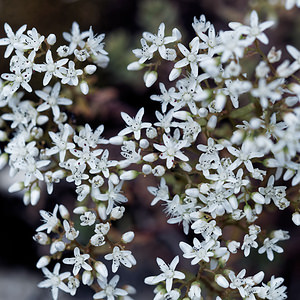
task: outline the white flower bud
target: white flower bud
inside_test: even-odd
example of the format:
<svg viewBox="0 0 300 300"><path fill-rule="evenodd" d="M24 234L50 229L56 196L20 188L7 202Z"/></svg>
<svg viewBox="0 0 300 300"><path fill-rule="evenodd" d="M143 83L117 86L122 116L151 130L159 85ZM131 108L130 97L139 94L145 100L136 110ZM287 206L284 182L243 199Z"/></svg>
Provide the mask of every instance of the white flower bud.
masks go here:
<svg viewBox="0 0 300 300"><path fill-rule="evenodd" d="M106 220L107 217L106 212L106 206L104 204L100 203L98 206L97 210L101 219L104 220Z"/></svg>
<svg viewBox="0 0 300 300"><path fill-rule="evenodd" d="M237 199L235 195L233 195L228 198L230 204L233 209L234 210L238 208L238 203Z"/></svg>
<svg viewBox="0 0 300 300"><path fill-rule="evenodd" d="M56 35L52 33L48 35L47 39L46 39L48 44L52 46L53 45L56 43Z"/></svg>
<svg viewBox="0 0 300 300"><path fill-rule="evenodd" d="M87 211L87 207L83 206L78 206L80 207L76 207L73 211L73 213L78 214L83 214Z"/></svg>
<svg viewBox="0 0 300 300"><path fill-rule="evenodd" d="M251 197L253 201L259 204L264 204L265 202L265 198L259 193L257 192L255 192L251 194Z"/></svg>
<svg viewBox="0 0 300 300"><path fill-rule="evenodd" d="M120 177L121 180L132 180L136 178L138 175L140 173L134 170L128 170L130 171L126 171L121 174Z"/></svg>
<svg viewBox="0 0 300 300"><path fill-rule="evenodd" d="M149 141L146 139L141 139L139 143L140 148L145 149L147 149L149 146Z"/></svg>
<svg viewBox="0 0 300 300"><path fill-rule="evenodd" d="M106 278L108 277L108 271L104 263L100 262L101 261L96 261L96 263L94 265L95 268L98 273L102 276Z"/></svg>
<svg viewBox="0 0 300 300"><path fill-rule="evenodd" d="M231 143L235 144L240 145L243 140L244 136L244 133L240 130L236 130L238 131L234 131L232 136L230 140L231 142Z"/></svg>
<svg viewBox="0 0 300 300"><path fill-rule="evenodd" d="M256 284L260 284L262 281L264 277L264 273L265 272L261 271L260 272L256 274L253 276L253 280L255 283Z"/></svg>
<svg viewBox="0 0 300 300"><path fill-rule="evenodd" d="M258 118L252 118L250 121L250 125L252 129L259 129L261 125L261 120Z"/></svg>
<svg viewBox="0 0 300 300"><path fill-rule="evenodd" d="M61 252L65 250L65 243L61 241L57 241L57 240L53 242L50 247L50 254L52 255L58 252Z"/></svg>
<svg viewBox="0 0 300 300"><path fill-rule="evenodd" d="M224 288L228 288L229 287L229 283L226 278L222 275L221 274L217 274L216 276L215 274L215 282L220 286Z"/></svg>
<svg viewBox="0 0 300 300"><path fill-rule="evenodd" d="M8 160L8 154L6 153L2 153L0 156L0 170L3 169L6 164L7 164Z"/></svg>
<svg viewBox="0 0 300 300"><path fill-rule="evenodd" d="M172 81L176 79L180 76L182 70L181 69L173 68L170 73L169 76L169 80Z"/></svg>
<svg viewBox="0 0 300 300"><path fill-rule="evenodd" d="M4 131L0 130L0 141L3 142L7 140L8 140L7 133Z"/></svg>
<svg viewBox="0 0 300 300"><path fill-rule="evenodd" d="M292 215L292 220L295 225L299 226L300 224L300 213L298 212L294 212Z"/></svg>
<svg viewBox="0 0 300 300"><path fill-rule="evenodd" d="M193 282L188 293L188 295L190 298L191 299L201 299L201 291L200 282L194 281L196 282Z"/></svg>
<svg viewBox="0 0 300 300"><path fill-rule="evenodd" d="M208 121L207 126L207 127L211 129L215 129L215 128L217 124L217 117L214 115L212 115Z"/></svg>
<svg viewBox="0 0 300 300"><path fill-rule="evenodd" d="M198 115L201 117L206 117L208 114L208 110L205 108L200 108L198 111Z"/></svg>
<svg viewBox="0 0 300 300"><path fill-rule="evenodd" d="M85 270L82 275L82 282L84 285L88 285L89 286L93 283L93 279L94 279L91 272L86 270Z"/></svg>
<svg viewBox="0 0 300 300"><path fill-rule="evenodd" d="M61 204L60 206L59 204L59 210L60 214L63 219L68 219L70 216L70 214L68 210L65 206Z"/></svg>
<svg viewBox="0 0 300 300"><path fill-rule="evenodd" d="M186 189L185 192L186 195L191 197L196 198L200 195L199 190L198 188L188 188L190 189Z"/></svg>
<svg viewBox="0 0 300 300"><path fill-rule="evenodd" d="M30 202L30 191L26 191L23 196L23 201L24 205L26 205L27 206Z"/></svg>
<svg viewBox="0 0 300 300"><path fill-rule="evenodd" d="M173 113L173 117L183 121L187 120L188 116L192 116L191 115L189 112L185 111L176 111Z"/></svg>
<svg viewBox="0 0 300 300"><path fill-rule="evenodd" d="M219 95L218 93L215 99L216 103L215 101L215 108L218 112L219 111L223 110L224 107L226 102L226 96L223 94L219 93Z"/></svg>
<svg viewBox="0 0 300 300"><path fill-rule="evenodd" d="M97 70L97 66L93 65L88 65L84 68L84 72L87 74L92 75Z"/></svg>
<svg viewBox="0 0 300 300"><path fill-rule="evenodd" d="M142 172L146 175L148 175L152 173L152 169L151 165L147 164L144 164L142 168Z"/></svg>
<svg viewBox="0 0 300 300"><path fill-rule="evenodd" d="M156 176L160 177L164 175L165 173L165 168L163 166L159 165L155 167L152 171L153 175Z"/></svg>
<svg viewBox="0 0 300 300"><path fill-rule="evenodd" d="M37 123L38 125L42 125L48 122L49 120L48 116L42 115L41 115L37 117Z"/></svg>
<svg viewBox="0 0 300 300"><path fill-rule="evenodd" d="M133 231L129 231L125 233L122 235L122 236L121 240L125 243L129 243L133 240L135 235Z"/></svg>
<svg viewBox="0 0 300 300"><path fill-rule="evenodd" d="M176 28L173 28L172 32L172 36L175 37L176 37L177 42L179 40L181 40L182 36L180 31Z"/></svg>
<svg viewBox="0 0 300 300"><path fill-rule="evenodd" d="M24 182L15 182L15 183L11 185L8 189L8 192L13 193L13 192L17 192L23 190L25 186L24 187Z"/></svg>
<svg viewBox="0 0 300 300"><path fill-rule="evenodd" d="M125 210L126 209L122 206L116 206L118 207L114 207L111 212L111 216L110 214L111 219L115 220L120 219L122 218Z"/></svg>
<svg viewBox="0 0 300 300"><path fill-rule="evenodd" d="M35 206L38 202L40 198L40 188L37 186L35 187L31 190L30 197L30 199L31 205Z"/></svg>
<svg viewBox="0 0 300 300"><path fill-rule="evenodd" d="M150 153L150 154L145 155L142 159L147 162L153 162L157 160L158 158L158 154L154 153Z"/></svg>
<svg viewBox="0 0 300 300"><path fill-rule="evenodd" d="M157 138L157 131L154 127L150 127L146 129L146 136L151 139L155 138L156 136Z"/></svg>
<svg viewBox="0 0 300 300"><path fill-rule="evenodd" d="M145 72L144 76L144 80L146 87L150 87L156 82L158 75L156 71L148 71L146 72Z"/></svg>
<svg viewBox="0 0 300 300"><path fill-rule="evenodd" d="M109 180L115 185L119 184L120 181L118 176L114 173L112 173L111 175L110 173Z"/></svg>
<svg viewBox="0 0 300 300"><path fill-rule="evenodd" d="M86 81L82 81L80 84L80 88L81 92L85 95L87 95L89 91L89 87Z"/></svg>
<svg viewBox="0 0 300 300"><path fill-rule="evenodd" d="M127 66L127 70L130 71L136 71L140 70L144 68L144 65L139 63L140 62L136 61L131 63Z"/></svg>
<svg viewBox="0 0 300 300"><path fill-rule="evenodd" d="M192 168L188 163L184 162L180 162L179 164L180 168L186 172L191 172L192 170Z"/></svg>
<svg viewBox="0 0 300 300"><path fill-rule="evenodd" d="M50 240L47 234L43 232L39 232L33 236L34 241L38 242L39 244L44 245L48 244Z"/></svg>
<svg viewBox="0 0 300 300"><path fill-rule="evenodd" d="M45 267L49 264L51 260L50 256L42 256L38 261L36 264L36 267L39 269Z"/></svg>
<svg viewBox="0 0 300 300"><path fill-rule="evenodd" d="M114 137L113 137L109 139L109 143L113 145L122 145L124 140L124 137L122 136L116 136Z"/></svg>
<svg viewBox="0 0 300 300"><path fill-rule="evenodd" d="M263 206L260 204L258 204L256 203L254 208L256 213L257 214L261 214L263 209Z"/></svg>

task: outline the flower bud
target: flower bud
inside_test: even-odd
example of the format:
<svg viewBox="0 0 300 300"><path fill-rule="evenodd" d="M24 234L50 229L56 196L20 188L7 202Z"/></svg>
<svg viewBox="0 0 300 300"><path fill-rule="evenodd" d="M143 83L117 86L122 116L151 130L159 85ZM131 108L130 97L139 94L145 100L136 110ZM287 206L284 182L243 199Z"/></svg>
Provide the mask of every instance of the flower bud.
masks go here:
<svg viewBox="0 0 300 300"><path fill-rule="evenodd" d="M169 76L169 80L172 81L179 77L181 73L182 70L181 69L173 68L170 73Z"/></svg>
<svg viewBox="0 0 300 300"><path fill-rule="evenodd" d="M87 211L87 207L83 206L78 206L80 207L76 207L73 211L73 213L78 214L83 214Z"/></svg>
<svg viewBox="0 0 300 300"><path fill-rule="evenodd" d="M142 159L147 162L153 162L157 160L158 159L158 155L155 153L151 153L146 155L142 158Z"/></svg>
<svg viewBox="0 0 300 300"><path fill-rule="evenodd" d="M152 169L151 165L147 164L144 164L142 168L142 172L146 175L148 175L152 173Z"/></svg>
<svg viewBox="0 0 300 300"><path fill-rule="evenodd" d="M40 188L37 186L35 187L31 190L30 197L30 199L31 205L35 206L38 202L40 198Z"/></svg>
<svg viewBox="0 0 300 300"><path fill-rule="evenodd" d="M113 145L122 145L124 140L124 137L122 136L116 136L114 137L113 137L109 139L109 143Z"/></svg>
<svg viewBox="0 0 300 300"><path fill-rule="evenodd" d="M140 70L144 68L144 65L139 63L140 62L136 61L131 63L127 66L127 70L130 71L136 71Z"/></svg>
<svg viewBox="0 0 300 300"><path fill-rule="evenodd" d="M129 243L133 240L135 235L133 231L129 231L125 233L122 235L122 236L121 240L125 243Z"/></svg>
<svg viewBox="0 0 300 300"><path fill-rule="evenodd" d="M180 162L179 164L180 168L186 172L191 172L192 170L192 168L188 163L184 162Z"/></svg>
<svg viewBox="0 0 300 300"><path fill-rule="evenodd" d="M191 115L189 112L185 111L176 111L173 113L173 117L177 119L185 121L186 119L187 121L188 116L192 116Z"/></svg>
<svg viewBox="0 0 300 300"><path fill-rule="evenodd" d="M190 289L188 293L188 296L192 299L200 299L201 297L201 291L200 282L195 281L195 282L192 283Z"/></svg>
<svg viewBox="0 0 300 300"><path fill-rule="evenodd" d="M6 164L7 164L8 160L8 154L6 153L2 153L0 156L0 170L3 169Z"/></svg>
<svg viewBox="0 0 300 300"><path fill-rule="evenodd" d="M292 215L292 220L295 225L299 226L300 224L300 213L297 211L298 212L294 212Z"/></svg>
<svg viewBox="0 0 300 300"><path fill-rule="evenodd" d="M120 181L118 176L116 174L112 173L111 173L109 177L109 180L115 185L119 184Z"/></svg>
<svg viewBox="0 0 300 300"><path fill-rule="evenodd" d="M110 216L112 220L114 220L121 219L123 216L125 209L123 206L118 206L116 207L115 207L112 209L111 214Z"/></svg>
<svg viewBox="0 0 300 300"><path fill-rule="evenodd" d="M63 219L68 219L70 216L68 209L63 205L61 205L63 204L59 205L59 210L60 214Z"/></svg>
<svg viewBox="0 0 300 300"><path fill-rule="evenodd" d="M128 170L130 171L126 171L121 174L120 177L121 180L132 180L136 178L138 175L140 173L134 170Z"/></svg>
<svg viewBox="0 0 300 300"><path fill-rule="evenodd" d="M215 129L215 128L217 124L217 117L214 115L212 115L208 121L207 126L207 127L211 129Z"/></svg>
<svg viewBox="0 0 300 300"><path fill-rule="evenodd" d="M107 217L106 212L106 206L104 204L100 203L98 206L97 210L98 210L99 215L102 220L106 220Z"/></svg>
<svg viewBox="0 0 300 300"><path fill-rule="evenodd" d="M36 267L39 269L47 266L51 260L50 256L42 256L38 261L36 264Z"/></svg>
<svg viewBox="0 0 300 300"><path fill-rule="evenodd" d="M220 286L224 288L228 288L229 286L229 284L227 280L223 275L219 274L218 274L216 275L215 276L215 282Z"/></svg>
<svg viewBox="0 0 300 300"><path fill-rule="evenodd" d="M260 272L253 276L253 280L255 283L256 284L260 284L264 277L264 273L265 272L261 271Z"/></svg>
<svg viewBox="0 0 300 300"><path fill-rule="evenodd" d="M23 201L24 205L26 205L27 206L30 202L31 194L30 196L30 191L26 191L23 196Z"/></svg>
<svg viewBox="0 0 300 300"><path fill-rule="evenodd" d="M15 183L11 185L8 189L8 192L13 193L13 192L17 192L23 190L25 186L24 187L24 182L15 182Z"/></svg>
<svg viewBox="0 0 300 300"><path fill-rule="evenodd" d="M255 192L251 194L251 197L253 201L259 204L264 204L265 202L265 198L259 193L257 192Z"/></svg>
<svg viewBox="0 0 300 300"><path fill-rule="evenodd" d="M232 253L237 253L237 250L240 246L240 242L234 241L230 241L227 246L229 251Z"/></svg>
<svg viewBox="0 0 300 300"><path fill-rule="evenodd" d="M154 127L150 127L146 129L146 136L151 139L155 138L156 136L157 138L157 131Z"/></svg>
<svg viewBox="0 0 300 300"><path fill-rule="evenodd" d="M145 149L147 149L149 146L149 141L146 139L141 139L139 143L140 148Z"/></svg>
<svg viewBox="0 0 300 300"><path fill-rule="evenodd" d="M224 108L226 101L226 96L224 94L218 93L220 94L217 94L215 101L216 101L215 105L215 109L218 111L224 110L222 109Z"/></svg>
<svg viewBox="0 0 300 300"><path fill-rule="evenodd" d="M96 261L96 263L94 265L95 268L98 273L102 276L106 278L108 277L108 271L104 263L100 262L101 261Z"/></svg>
<svg viewBox="0 0 300 300"><path fill-rule="evenodd" d="M176 28L173 28L172 32L172 36L175 37L176 37L177 42L179 40L181 40L182 36L180 31Z"/></svg>
<svg viewBox="0 0 300 300"><path fill-rule="evenodd" d="M98 68L94 65L88 65L84 68L84 72L87 74L92 75L97 69Z"/></svg>
<svg viewBox="0 0 300 300"><path fill-rule="evenodd" d="M7 140L8 140L7 133L4 131L0 130L0 141L3 142Z"/></svg>
<svg viewBox="0 0 300 300"><path fill-rule="evenodd" d="M87 95L89 91L89 87L86 81L82 81L80 84L80 88L81 92L85 95Z"/></svg>
<svg viewBox="0 0 300 300"><path fill-rule="evenodd" d="M156 71L148 71L146 72L145 72L144 76L144 80L146 87L150 87L156 82L158 75Z"/></svg>
<svg viewBox="0 0 300 300"><path fill-rule="evenodd" d="M52 46L53 45L56 43L56 35L52 33L53 34L49 34L46 40L47 40L47 43Z"/></svg>
<svg viewBox="0 0 300 300"><path fill-rule="evenodd" d="M238 203L237 199L235 195L233 195L228 198L230 204L233 209L234 210L238 208Z"/></svg>
<svg viewBox="0 0 300 300"><path fill-rule="evenodd" d="M198 111L198 115L201 117L206 117L208 114L208 110L205 108L200 108Z"/></svg>
<svg viewBox="0 0 300 300"><path fill-rule="evenodd" d="M94 279L91 272L86 270L85 270L82 275L82 282L84 285L88 285L89 286L93 283L93 279Z"/></svg>

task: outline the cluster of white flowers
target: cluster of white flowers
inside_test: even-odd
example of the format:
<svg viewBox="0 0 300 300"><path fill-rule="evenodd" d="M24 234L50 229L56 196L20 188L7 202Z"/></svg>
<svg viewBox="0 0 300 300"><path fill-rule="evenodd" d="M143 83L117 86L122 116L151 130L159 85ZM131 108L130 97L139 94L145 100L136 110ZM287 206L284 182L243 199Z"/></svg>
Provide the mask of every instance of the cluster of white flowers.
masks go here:
<svg viewBox="0 0 300 300"><path fill-rule="evenodd" d="M46 39L34 29L26 31L26 24L14 34L9 25L5 24L6 38L0 39L0 45L6 45L5 58L10 57L10 73L3 74L0 90L1 122L1 141L6 142L0 161L2 167L8 162L11 176L19 175L22 179L9 187L9 192L24 191L24 204L36 205L40 196L40 185L44 180L49 194L53 192L54 184L64 180L74 183L78 204L71 214L63 204L55 206L53 212L39 211L44 223L36 229L35 241L43 245L49 245L49 255L42 256L37 264L47 278L38 287L51 288L53 300L58 299L58 289L74 295L81 283L95 289L94 299L130 299L135 290L132 286L117 288L120 276L115 274L109 281L108 264L114 274L123 266L130 268L137 264L134 256L126 247L134 238L133 231L121 232L118 239L113 231L114 221L123 218L127 199L121 190L125 181L133 180L139 175L160 177L159 187L148 186L148 190L154 197L151 205L162 202L170 224L182 224L184 233L193 235L192 244L185 240L178 243L182 256L199 268L194 275L175 270L180 261L178 254L168 266L162 258L156 258L161 274L145 278L145 284L156 285L154 299L183 299L199 300L208 295L212 299L236 299L238 293L244 299L286 299L286 288L281 277L272 276L268 283L263 283L264 273L261 269L256 275L245 277L246 269L241 270L237 275L230 268L230 259L237 253L246 257L257 248L258 255L266 253L267 259L274 261L274 253L283 253L283 248L276 244L289 239L289 232L279 229L269 232L257 224L264 210L290 208L293 222L300 226L298 195L288 194L289 186L296 187L300 182L299 160L300 146L300 87L297 72L300 68L300 51L290 45L285 48L293 60L281 62L281 51L272 47L266 55L260 48L260 43L270 44L265 30L273 26L273 21L259 22L257 11L251 11L249 26L236 22L229 22L230 30L217 32L204 15L194 19L193 25L196 35L187 46L182 43L180 30L173 28L171 36L165 36L165 25L161 22L156 35L145 31L141 40L142 49L132 50L138 60L128 66L129 70L147 69L144 76L145 86L150 87L158 78L157 68L163 63L171 64L169 79L172 86L168 88L164 83L159 83L161 95L152 95L151 100L161 102L161 111L156 111L157 123L143 122L144 108L139 109L135 117L121 112L125 127L117 135L107 139L103 138L104 126L100 125L94 130L88 125L76 127L69 122L67 114L61 110L61 105L70 105L75 100L64 97L66 89L78 86L84 95L88 93L87 77L95 72L98 66L105 67L109 60L103 44L104 35L95 36L92 29L81 33L77 22L73 23L71 33L62 34L69 45L60 46L53 52L56 39L52 33ZM252 52L262 59L253 70L248 70L245 63L250 46ZM33 92L30 82L35 72L44 74L42 81L44 88ZM120 158L110 159L109 147L120 147ZM235 235L228 240L222 234L229 226L235 230ZM46 267L54 260L58 260L52 272ZM22 87L26 91L31 100L23 100ZM68 268L70 264L73 269L59 274L60 267ZM286 1L287 10L293 6L293 1ZM89 237L83 227L91 227ZM75 216L81 221L75 228ZM286 186L281 185L283 180L288 182Z"/></svg>

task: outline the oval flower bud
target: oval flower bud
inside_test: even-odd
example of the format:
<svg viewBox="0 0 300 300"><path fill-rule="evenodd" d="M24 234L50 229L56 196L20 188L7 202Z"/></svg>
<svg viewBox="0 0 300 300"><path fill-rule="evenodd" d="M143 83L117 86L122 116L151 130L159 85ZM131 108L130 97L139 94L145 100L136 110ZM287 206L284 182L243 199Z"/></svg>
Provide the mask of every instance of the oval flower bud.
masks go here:
<svg viewBox="0 0 300 300"><path fill-rule="evenodd" d="M39 269L47 266L51 260L50 256L42 256L38 261L36 265L37 268Z"/></svg>
<svg viewBox="0 0 300 300"><path fill-rule="evenodd" d="M120 177L121 180L130 180L135 179L138 175L140 173L134 170L128 170L130 171L126 171L121 174Z"/></svg>
<svg viewBox="0 0 300 300"><path fill-rule="evenodd" d="M147 164L144 164L142 168L142 172L146 175L147 175L151 174L152 170L152 169L151 165Z"/></svg>
<svg viewBox="0 0 300 300"><path fill-rule="evenodd" d="M220 286L224 288L228 288L229 287L229 283L226 278L222 275L221 274L217 274L216 276L215 274L215 282Z"/></svg>
<svg viewBox="0 0 300 300"><path fill-rule="evenodd" d="M46 39L48 44L52 46L53 45L55 44L57 39L56 40L56 35L52 33L48 35L47 39Z"/></svg>
<svg viewBox="0 0 300 300"><path fill-rule="evenodd" d="M298 212L294 212L292 215L292 220L295 225L299 226L300 224L300 213Z"/></svg>
<svg viewBox="0 0 300 300"><path fill-rule="evenodd" d="M94 65L88 65L84 68L84 72L87 74L92 75L97 69L98 68Z"/></svg>
<svg viewBox="0 0 300 300"><path fill-rule="evenodd" d="M86 270L85 270L82 275L82 282L85 286L86 285L90 286L93 282L93 277L91 272Z"/></svg>
<svg viewBox="0 0 300 300"><path fill-rule="evenodd" d="M144 65L139 63L140 62L136 61L131 63L127 66L127 70L130 71L137 71L143 69Z"/></svg>
<svg viewBox="0 0 300 300"><path fill-rule="evenodd" d="M30 198L31 205L35 206L38 202L40 198L40 188L38 186L34 187L31 191Z"/></svg>
<svg viewBox="0 0 300 300"><path fill-rule="evenodd" d="M146 87L150 87L156 82L158 75L156 71L147 71L144 75L144 80Z"/></svg>
<svg viewBox="0 0 300 300"><path fill-rule="evenodd" d="M101 275L106 278L108 277L108 271L104 263L100 262L101 261L96 261L96 264L95 262L94 266L97 272Z"/></svg>
<svg viewBox="0 0 300 300"><path fill-rule="evenodd" d="M125 233L122 235L122 236L121 240L125 243L129 243L133 240L135 235L133 231L129 231Z"/></svg>
<svg viewBox="0 0 300 300"><path fill-rule="evenodd" d="M63 205L61 205L63 204L59 205L59 210L60 214L63 219L68 219L70 216L68 209Z"/></svg>

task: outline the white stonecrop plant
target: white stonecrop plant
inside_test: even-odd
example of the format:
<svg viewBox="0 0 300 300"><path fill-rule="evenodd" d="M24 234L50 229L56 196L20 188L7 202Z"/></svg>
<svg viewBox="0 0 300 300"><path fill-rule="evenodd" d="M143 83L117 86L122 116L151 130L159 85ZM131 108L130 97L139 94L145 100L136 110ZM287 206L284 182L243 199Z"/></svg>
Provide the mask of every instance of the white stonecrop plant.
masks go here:
<svg viewBox="0 0 300 300"><path fill-rule="evenodd" d="M2 168L8 162L11 176L18 175L20 179L8 188L10 192L23 191L24 204L36 205L39 200L41 182L45 182L49 195L53 192L54 185L64 180L74 184L78 202L72 216L63 204L56 205L52 212L40 211L44 223L37 228L34 238L38 243L49 247L49 255L42 256L37 264L47 278L38 287L51 288L53 300L58 299L59 289L74 296L81 284L90 286L95 292L93 299L130 299L135 290L132 286L117 287L120 277L115 274L122 267L132 268L137 263L132 253L126 247L134 238L134 231L121 232L117 241L113 222L123 217L127 198L122 192L124 181L133 180L139 175L160 177L160 184L156 187L149 186L148 190L154 197L151 205L162 202L170 224L182 224L184 233L194 235L192 241L179 241L178 253L169 265L161 258L156 258L161 274L145 277L145 284L156 285L154 299L231 299L287 299L283 278L273 276L264 283L264 272L258 269L255 275L246 276L246 269L230 270L231 257L236 254L247 257L253 252L264 255L271 261L283 252L282 241L289 239L289 232L279 229L269 232L256 224L265 209L292 209L291 218L296 225L300 225L298 197L289 193L289 188L299 185L300 119L300 89L298 74L300 51L288 44L287 49L293 60L279 64L282 51L271 47L266 55L260 48L260 43L270 44L265 30L273 26L273 21L259 22L257 11L251 11L249 26L234 22L228 23L231 30L218 32L203 14L192 24L196 35L187 46L183 44L179 30L174 28L170 36L165 34L165 25L161 22L156 35L145 31L141 40L142 49L132 50L138 60L128 66L129 71L145 69L144 83L148 87L157 82L159 65L164 63L171 64L170 83L158 83L162 95L154 95L150 98L161 103L161 110L155 113L158 123L143 122L144 108L139 109L135 117L122 112L125 128L116 136L106 139L102 137L105 128L101 124L94 130L87 124L83 127L74 127L63 110L75 100L66 98L66 91L78 86L83 94L88 93L87 79L98 67L105 67L109 60L103 44L104 35L95 36L92 29L81 33L77 22L73 23L71 33L62 34L68 44L56 47L56 37L51 33L46 39L34 29L26 31L25 24L15 34L7 23L4 27L7 37L0 39L0 45L7 46L4 56L10 59L10 73L2 74L0 97L1 115L1 139L6 145L0 159ZM198 268L195 273L178 271L179 254ZM263 59L257 63L254 73L245 68L248 50ZM45 88L34 91L30 84L31 77L39 77ZM120 147L120 159L110 159L109 147ZM223 235L229 225L236 235L227 241ZM51 272L47 267L53 260L58 261ZM296 2L286 0L286 8L290 9ZM89 237L83 227L91 227ZM283 187L280 179L291 183ZM75 217L81 221L75 228ZM60 273L60 267L69 271ZM27 92L25 101L23 89Z"/></svg>

